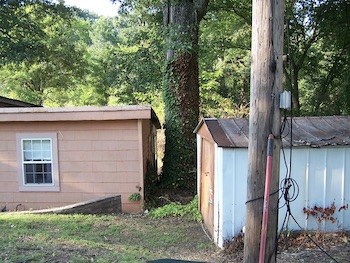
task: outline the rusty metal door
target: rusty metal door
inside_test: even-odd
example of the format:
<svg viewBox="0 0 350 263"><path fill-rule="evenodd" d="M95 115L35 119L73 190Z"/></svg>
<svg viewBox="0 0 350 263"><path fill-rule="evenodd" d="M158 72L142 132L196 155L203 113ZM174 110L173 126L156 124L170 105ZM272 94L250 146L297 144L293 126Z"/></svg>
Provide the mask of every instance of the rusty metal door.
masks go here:
<svg viewBox="0 0 350 263"><path fill-rule="evenodd" d="M202 138L201 161L201 177L200 183L201 181L200 190L200 210L202 214L204 222L213 237L214 225L214 145L208 141Z"/></svg>

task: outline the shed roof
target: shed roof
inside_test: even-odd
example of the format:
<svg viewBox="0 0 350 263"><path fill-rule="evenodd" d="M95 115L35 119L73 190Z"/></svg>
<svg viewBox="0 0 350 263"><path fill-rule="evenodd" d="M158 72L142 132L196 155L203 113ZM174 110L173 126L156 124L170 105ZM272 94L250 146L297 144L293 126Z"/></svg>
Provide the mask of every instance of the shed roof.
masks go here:
<svg viewBox="0 0 350 263"><path fill-rule="evenodd" d="M350 116L322 116L320 117L298 117L288 118L282 136L283 145L288 146L292 143L293 146L303 146L318 147L342 145L350 145ZM211 119L203 119L196 128L195 133L199 130L200 126L205 123L214 140L218 145L219 147L234 148L244 148L248 147L249 124L249 120L245 118L233 118L221 119L223 118ZM292 127L292 139L290 135L290 127Z"/></svg>
<svg viewBox="0 0 350 263"><path fill-rule="evenodd" d="M148 105L127 105L123 106L92 106L74 107L52 108L46 108L42 107L38 108L31 107L19 108L0 108L0 122L26 122L35 121L39 122L44 121L48 122L61 121L89 121L112 120L141 119L150 119L158 129L161 128L159 120L152 108Z"/></svg>
<svg viewBox="0 0 350 263"><path fill-rule="evenodd" d="M43 106L33 104L18 100L8 98L1 96L0 97L0 108L7 107L41 107Z"/></svg>

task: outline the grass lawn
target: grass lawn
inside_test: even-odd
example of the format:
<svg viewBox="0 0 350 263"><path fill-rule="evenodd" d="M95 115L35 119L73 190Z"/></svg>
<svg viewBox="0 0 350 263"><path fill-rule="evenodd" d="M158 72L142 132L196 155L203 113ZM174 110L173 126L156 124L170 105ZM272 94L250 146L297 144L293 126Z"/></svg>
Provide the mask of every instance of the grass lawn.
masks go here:
<svg viewBox="0 0 350 263"><path fill-rule="evenodd" d="M158 219L151 219L144 216L126 215L108 216L86 215L60 215L52 214L48 215L20 214L14 213L10 214L0 214L0 229L1 233L0 240L0 262L144 262L155 259L166 258L216 262L215 257L219 256L219 251L203 232L201 224L178 217Z"/></svg>

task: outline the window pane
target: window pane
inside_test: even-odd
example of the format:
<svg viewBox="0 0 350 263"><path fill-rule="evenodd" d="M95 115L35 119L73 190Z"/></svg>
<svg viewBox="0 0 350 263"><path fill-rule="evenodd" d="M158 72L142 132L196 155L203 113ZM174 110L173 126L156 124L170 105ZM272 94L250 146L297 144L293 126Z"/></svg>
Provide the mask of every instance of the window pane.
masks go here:
<svg viewBox="0 0 350 263"><path fill-rule="evenodd" d="M41 164L35 164L35 172L38 173L43 172L43 165Z"/></svg>
<svg viewBox="0 0 350 263"><path fill-rule="evenodd" d="M45 151L51 151L51 140L42 140L42 150Z"/></svg>
<svg viewBox="0 0 350 263"><path fill-rule="evenodd" d="M25 183L27 184L34 183L34 178L33 174L26 174L25 179Z"/></svg>
<svg viewBox="0 0 350 263"><path fill-rule="evenodd" d="M41 149L41 140L32 140L32 149L35 150L40 151Z"/></svg>
<svg viewBox="0 0 350 263"><path fill-rule="evenodd" d="M51 173L52 171L51 167L51 163L47 163L49 164L43 164L43 171L47 173Z"/></svg>
<svg viewBox="0 0 350 263"><path fill-rule="evenodd" d="M31 151L24 151L24 161L32 161L33 158L32 153Z"/></svg>
<svg viewBox="0 0 350 263"><path fill-rule="evenodd" d="M35 174L35 183L41 184L44 183L43 178L43 174L41 173L37 174Z"/></svg>
<svg viewBox="0 0 350 263"><path fill-rule="evenodd" d="M32 183L36 182L34 180L34 165L32 164L25 164L24 166L25 182L26 183Z"/></svg>
<svg viewBox="0 0 350 263"><path fill-rule="evenodd" d="M31 150L31 140L23 140L23 149L26 150Z"/></svg>
<svg viewBox="0 0 350 263"><path fill-rule="evenodd" d="M42 154L42 160L45 161L50 161L51 159L51 151L43 151Z"/></svg>
<svg viewBox="0 0 350 263"><path fill-rule="evenodd" d="M44 182L47 183L52 183L52 174L50 173L45 173L44 176Z"/></svg>
<svg viewBox="0 0 350 263"><path fill-rule="evenodd" d="M41 161L42 160L41 156L41 152L39 151L33 151L32 154L33 155L32 158L33 161Z"/></svg>
<svg viewBox="0 0 350 263"><path fill-rule="evenodd" d="M34 165L32 164L25 164L24 167L24 172L27 173L33 173L34 171Z"/></svg>

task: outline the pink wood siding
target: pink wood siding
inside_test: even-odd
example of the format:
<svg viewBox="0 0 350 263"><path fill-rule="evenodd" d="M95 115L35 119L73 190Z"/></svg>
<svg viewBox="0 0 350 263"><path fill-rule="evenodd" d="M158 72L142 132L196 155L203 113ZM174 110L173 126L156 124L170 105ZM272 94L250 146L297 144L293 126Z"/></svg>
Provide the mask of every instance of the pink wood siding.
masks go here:
<svg viewBox="0 0 350 263"><path fill-rule="evenodd" d="M106 120L104 121L65 121L43 122L0 122L0 207L6 205L8 210L14 210L18 204L22 204L26 209L42 209L66 205L108 195L117 194L122 195L122 206L123 212L139 212L141 208L141 202L132 202L127 199L133 193L138 192L138 187L142 187L143 193L143 174L142 167L145 168L145 160L141 160L141 151L149 158L147 144L151 125L149 121L143 120L141 125L149 126L140 130L137 120ZM60 192L19 192L18 185L16 150L16 133L24 133L57 132L60 181ZM143 145L143 149L139 148Z"/></svg>

